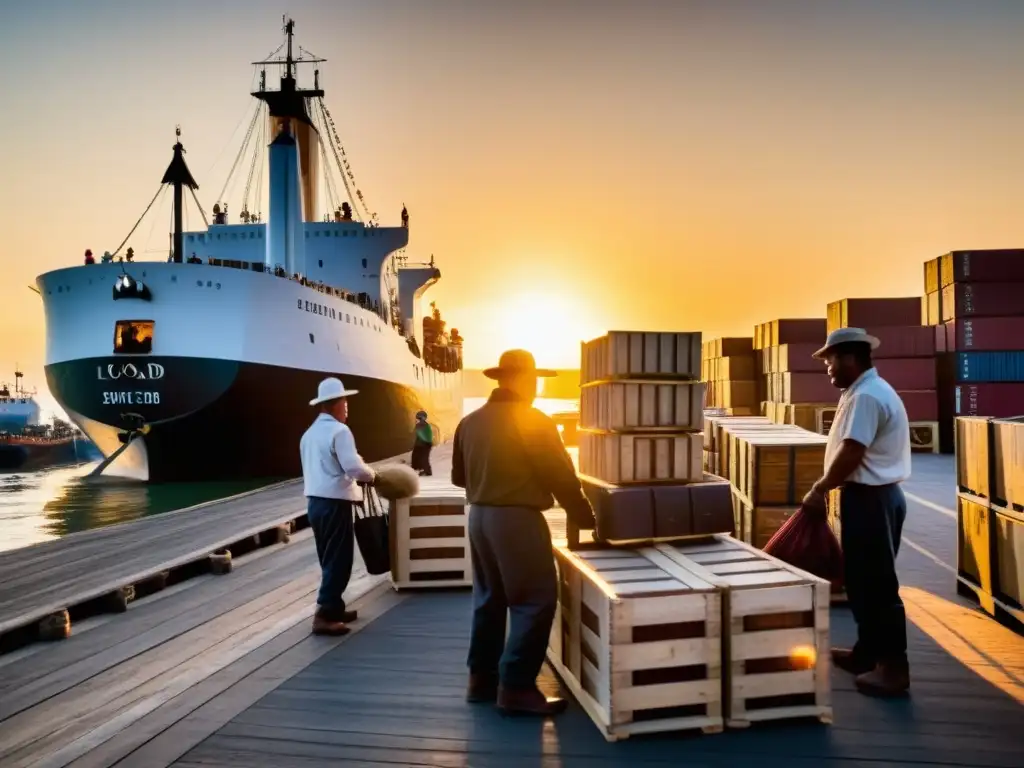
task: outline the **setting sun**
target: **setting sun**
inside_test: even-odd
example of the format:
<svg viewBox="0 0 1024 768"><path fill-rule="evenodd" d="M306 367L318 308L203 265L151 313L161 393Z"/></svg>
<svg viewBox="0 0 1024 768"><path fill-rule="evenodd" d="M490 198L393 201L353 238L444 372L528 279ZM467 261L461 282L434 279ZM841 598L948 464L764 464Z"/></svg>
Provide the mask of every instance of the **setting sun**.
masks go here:
<svg viewBox="0 0 1024 768"><path fill-rule="evenodd" d="M579 365L580 341L599 335L605 330L581 305L579 301L567 293L531 291L512 295L499 304L481 307L477 316L480 320L473 338L466 343L472 343L474 356L488 360L499 355L504 349L523 348L533 353L539 367L574 368Z"/></svg>

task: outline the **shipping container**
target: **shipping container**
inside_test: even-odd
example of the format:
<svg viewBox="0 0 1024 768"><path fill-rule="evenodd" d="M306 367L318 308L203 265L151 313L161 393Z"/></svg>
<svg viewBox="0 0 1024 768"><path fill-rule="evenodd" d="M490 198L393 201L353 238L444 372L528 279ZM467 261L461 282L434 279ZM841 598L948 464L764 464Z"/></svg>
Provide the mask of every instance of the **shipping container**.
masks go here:
<svg viewBox="0 0 1024 768"><path fill-rule="evenodd" d="M962 319L949 322L943 326L944 351L1003 351L1024 349L1024 317L980 317Z"/></svg>
<svg viewBox="0 0 1024 768"><path fill-rule="evenodd" d="M772 370L779 372L809 372L820 373L824 371L824 362L811 356L822 347L822 342L810 343L784 344L777 347L776 367Z"/></svg>
<svg viewBox="0 0 1024 768"><path fill-rule="evenodd" d="M934 328L928 326L914 325L893 327L867 327L868 332L879 339L880 345L872 354L875 359L896 358L917 358L934 357L936 353L936 333Z"/></svg>
<svg viewBox="0 0 1024 768"><path fill-rule="evenodd" d="M981 383L956 385L953 389L953 415L976 416L989 416L997 418L1024 416L1024 383Z"/></svg>
<svg viewBox="0 0 1024 768"><path fill-rule="evenodd" d="M941 289L940 270L941 257L936 257L925 262L924 267L924 289L926 294L929 293L937 292Z"/></svg>
<svg viewBox="0 0 1024 768"><path fill-rule="evenodd" d="M1024 382L1024 351L995 351L993 352L961 352L953 353L955 364L953 376L958 383L965 382Z"/></svg>
<svg viewBox="0 0 1024 768"><path fill-rule="evenodd" d="M988 249L990 250L954 251L942 256L940 264L940 283L943 288L954 283L992 283L1024 281L1024 249Z"/></svg>
<svg viewBox="0 0 1024 768"><path fill-rule="evenodd" d="M716 359L716 379L742 381L754 381L754 358L752 354L735 356L723 357Z"/></svg>
<svg viewBox="0 0 1024 768"><path fill-rule="evenodd" d="M839 328L848 327L869 328L875 326L914 326L919 324L921 313L921 298L917 296L905 298L849 298L829 303L827 307L827 329L829 333Z"/></svg>
<svg viewBox="0 0 1024 768"><path fill-rule="evenodd" d="M922 391L901 391L897 393L902 400L910 422L933 422L938 420L938 397L935 389Z"/></svg>
<svg viewBox="0 0 1024 768"><path fill-rule="evenodd" d="M940 324L942 322L942 301L943 295L942 291L929 292L924 298L923 324L932 326Z"/></svg>
<svg viewBox="0 0 1024 768"><path fill-rule="evenodd" d="M715 357L751 356L753 353L753 339L750 337L730 337L714 340L715 350Z"/></svg>
<svg viewBox="0 0 1024 768"><path fill-rule="evenodd" d="M821 370L817 373L783 373L777 374L781 388L777 386L772 399L778 402L797 403L832 404L838 402L840 391L833 386L825 371Z"/></svg>
<svg viewBox="0 0 1024 768"><path fill-rule="evenodd" d="M884 379L896 390L935 390L937 383L935 358L913 358L881 359L875 360L875 366L880 376Z"/></svg>
<svg viewBox="0 0 1024 768"><path fill-rule="evenodd" d="M764 347L777 346L782 344L823 342L827 335L825 318L800 318L796 319L783 319L775 320L768 324L768 337L765 341Z"/></svg>
<svg viewBox="0 0 1024 768"><path fill-rule="evenodd" d="M956 283L943 287L940 310L940 316L943 323L955 319L977 316L986 317L1019 316L1024 315L1024 283L1008 283Z"/></svg>

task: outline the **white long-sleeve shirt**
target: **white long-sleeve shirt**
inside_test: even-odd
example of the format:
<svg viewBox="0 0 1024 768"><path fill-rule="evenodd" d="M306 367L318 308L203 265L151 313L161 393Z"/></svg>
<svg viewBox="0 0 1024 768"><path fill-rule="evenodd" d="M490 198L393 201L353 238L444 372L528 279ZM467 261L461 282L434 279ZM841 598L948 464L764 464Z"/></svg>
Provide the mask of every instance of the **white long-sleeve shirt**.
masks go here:
<svg viewBox="0 0 1024 768"><path fill-rule="evenodd" d="M374 470L366 464L358 453L351 430L347 426L328 414L321 413L300 440L300 451L304 482L304 495L324 498L341 499L357 502L362 501L362 490L356 482L372 482L376 476Z"/></svg>

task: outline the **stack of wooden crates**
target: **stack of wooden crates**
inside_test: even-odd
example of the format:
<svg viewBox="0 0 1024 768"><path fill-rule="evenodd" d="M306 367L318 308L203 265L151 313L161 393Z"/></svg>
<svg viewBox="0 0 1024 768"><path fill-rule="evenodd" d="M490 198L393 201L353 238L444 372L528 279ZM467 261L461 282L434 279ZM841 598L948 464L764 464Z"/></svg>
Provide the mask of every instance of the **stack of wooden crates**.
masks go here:
<svg viewBox="0 0 1024 768"><path fill-rule="evenodd" d="M702 344L701 378L706 384L705 405L709 408L721 409L728 415L749 416L758 414L760 398L758 384L755 374L755 360L752 337L717 338Z"/></svg>
<svg viewBox="0 0 1024 768"><path fill-rule="evenodd" d="M958 417L956 421L956 448L958 495L957 576L959 592L976 600L984 611L1021 631L1024 627L1024 418L994 419L983 417Z"/></svg>
<svg viewBox="0 0 1024 768"><path fill-rule="evenodd" d="M833 388L825 376L822 363L812 358L812 353L821 347L826 338L826 318L798 318L775 320L755 327L755 346L761 350L762 371L765 378L763 410L762 414L775 423L795 425L816 432L816 416L822 406L834 405L838 400L838 391Z"/></svg>
<svg viewBox="0 0 1024 768"><path fill-rule="evenodd" d="M694 729L712 733L758 720L810 716L831 722L828 626L828 583L778 561L724 533L734 527L729 483L701 470L702 425L699 334L657 334L620 332L583 344L580 451L581 482L595 505L598 533L608 540L624 539L629 545L570 549L566 540L555 541L555 556L559 572L559 604L547 654L551 664L609 741L636 734ZM671 460L685 451L685 461Z"/></svg>

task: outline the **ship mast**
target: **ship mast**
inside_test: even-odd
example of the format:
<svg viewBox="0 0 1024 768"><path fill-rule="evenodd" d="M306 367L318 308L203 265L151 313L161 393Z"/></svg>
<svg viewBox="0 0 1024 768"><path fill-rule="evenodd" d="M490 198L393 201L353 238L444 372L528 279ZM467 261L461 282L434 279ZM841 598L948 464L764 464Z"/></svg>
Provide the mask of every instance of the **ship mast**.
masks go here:
<svg viewBox="0 0 1024 768"><path fill-rule="evenodd" d="M186 186L194 191L199 188L188 168L183 156L185 152L184 148L180 140L181 130L179 125L175 131L177 141L173 148L174 155L160 183L173 185L174 194L173 201L174 227L171 260L176 263L181 263L183 259L183 212L184 208L183 191Z"/></svg>

